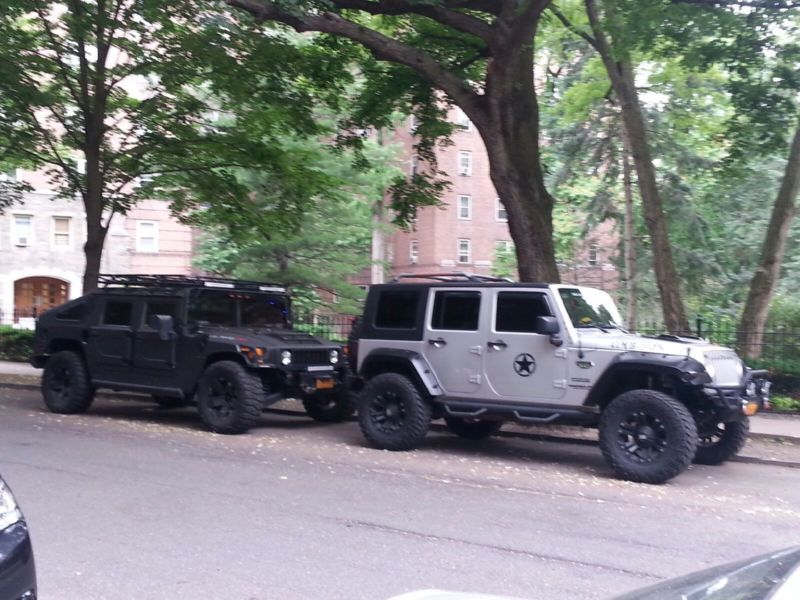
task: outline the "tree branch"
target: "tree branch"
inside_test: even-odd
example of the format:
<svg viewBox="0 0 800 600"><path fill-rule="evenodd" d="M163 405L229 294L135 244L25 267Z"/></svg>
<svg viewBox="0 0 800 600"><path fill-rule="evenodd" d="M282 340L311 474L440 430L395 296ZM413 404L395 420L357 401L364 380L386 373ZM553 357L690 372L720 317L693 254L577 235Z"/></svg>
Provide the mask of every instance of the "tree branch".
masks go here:
<svg viewBox="0 0 800 600"><path fill-rule="evenodd" d="M570 31L583 39L599 52L598 44L597 40L586 32L580 29L576 26L553 4L548 6L548 10Z"/></svg>
<svg viewBox="0 0 800 600"><path fill-rule="evenodd" d="M404 65L416 71L447 94L467 112L477 112L479 95L467 82L448 70L427 53L414 47L395 40L379 32L327 11L314 14L296 15L283 10L271 2L259 0L225 0L230 5L245 10L261 21L275 21L285 24L299 32L314 31L347 38L357 42L366 47L377 59Z"/></svg>
<svg viewBox="0 0 800 600"><path fill-rule="evenodd" d="M688 4L716 8L750 8L780 11L800 8L800 1L774 0L670 0L674 3L679 4Z"/></svg>
<svg viewBox="0 0 800 600"><path fill-rule="evenodd" d="M447 8L430 4L410 2L409 0L383 0L377 3L370 0L332 0L336 7L344 9L356 9L375 15L388 15L417 14L431 19L441 24L478 37L488 42L493 37L493 30L490 24L479 18Z"/></svg>

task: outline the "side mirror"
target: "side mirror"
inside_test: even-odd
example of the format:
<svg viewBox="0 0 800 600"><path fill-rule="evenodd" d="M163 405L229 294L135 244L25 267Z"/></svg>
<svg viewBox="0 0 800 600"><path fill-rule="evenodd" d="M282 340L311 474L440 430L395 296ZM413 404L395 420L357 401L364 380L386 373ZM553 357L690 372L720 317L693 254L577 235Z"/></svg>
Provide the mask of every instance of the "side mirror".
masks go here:
<svg viewBox="0 0 800 600"><path fill-rule="evenodd" d="M155 314L150 316L148 322L148 326L158 332L160 340L167 341L171 339L174 334L174 320L172 316L168 315L163 315Z"/></svg>
<svg viewBox="0 0 800 600"><path fill-rule="evenodd" d="M555 317L549 316L537 316L534 325L535 332L538 334L547 335L553 335L558 333L560 329L558 321Z"/></svg>
<svg viewBox="0 0 800 600"><path fill-rule="evenodd" d="M534 328L536 333L550 336L550 343L558 348L563 344L563 340L559 334L560 328L558 321L555 317L549 316L538 316L535 321Z"/></svg>

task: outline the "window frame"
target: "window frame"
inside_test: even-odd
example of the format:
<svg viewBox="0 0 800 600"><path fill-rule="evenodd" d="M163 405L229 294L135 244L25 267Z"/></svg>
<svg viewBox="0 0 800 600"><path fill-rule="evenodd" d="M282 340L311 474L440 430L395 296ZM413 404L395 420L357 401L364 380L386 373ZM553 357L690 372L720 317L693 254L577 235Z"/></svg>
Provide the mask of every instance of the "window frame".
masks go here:
<svg viewBox="0 0 800 600"><path fill-rule="evenodd" d="M599 265L599 244L596 242L590 242L587 253L587 265L594 267Z"/></svg>
<svg viewBox="0 0 800 600"><path fill-rule="evenodd" d="M118 327L131 328L134 326L135 304L133 300L129 300L114 298L106 298L103 308L100 323L101 326L110 327ZM108 310L110 304L128 305L130 307L129 322L125 324L119 323L111 323L107 322Z"/></svg>
<svg viewBox="0 0 800 600"><path fill-rule="evenodd" d="M473 163L472 152L468 150L458 150L458 171L459 175L464 176L471 176L473 172Z"/></svg>
<svg viewBox="0 0 800 600"><path fill-rule="evenodd" d="M555 312L546 292L538 290L498 290L495 296L491 319L491 331L496 334L527 335L543 335L536 333L533 329L534 325L532 322L529 330L520 330L498 329L498 318L500 307L501 297L504 295L529 296L535 296L539 298L547 309L548 315L535 315L538 316L554 316Z"/></svg>
<svg viewBox="0 0 800 600"><path fill-rule="evenodd" d="M15 212L11 214L11 242L14 247L31 247L34 243L34 215L31 213L25 213ZM20 237L20 228L17 219L19 217L25 217L28 219L27 224L28 231L25 237L25 243L19 243Z"/></svg>
<svg viewBox="0 0 800 600"><path fill-rule="evenodd" d="M159 252L159 221L141 219L136 221L136 242L135 244L136 252L153 254ZM149 224L153 225L153 232L152 236L153 242L153 249L148 249L144 248L142 242L143 237L142 234L142 226L145 224Z"/></svg>
<svg viewBox="0 0 800 600"><path fill-rule="evenodd" d="M414 239L410 240L409 247L409 260L410 264L417 264L419 260L419 239Z"/></svg>
<svg viewBox="0 0 800 600"><path fill-rule="evenodd" d="M472 255L471 240L468 238L457 238L457 254L456 263L465 265L472 264ZM467 260L463 261L461 260L462 256L462 243L465 243L466 247L466 254Z"/></svg>
<svg viewBox="0 0 800 600"><path fill-rule="evenodd" d="M508 223L508 214L507 210L502 203L498 196L495 200L495 221L497 222ZM501 212L504 213L505 216L501 216Z"/></svg>
<svg viewBox="0 0 800 600"><path fill-rule="evenodd" d="M51 247L55 249L68 249L73 247L73 217L70 215L51 215L51 232L50 239ZM58 232L56 225L59 220L67 220L67 229L66 233ZM66 235L66 244L58 244L57 241L59 235Z"/></svg>
<svg viewBox="0 0 800 600"><path fill-rule="evenodd" d="M481 309L482 307L483 295L480 290L443 290L433 290L433 294L431 310L428 326L428 330L435 331L480 332ZM443 306L439 304L440 298L445 304L448 296L466 298L476 298L478 303L474 316L474 325L468 328L460 327L444 327L445 323L444 315L446 312L446 304ZM437 315L438 310L442 313L441 323L436 323Z"/></svg>
<svg viewBox="0 0 800 600"><path fill-rule="evenodd" d="M457 197L457 220L472 220L472 196L467 194L458 194ZM467 208L466 209L466 216L462 216L462 208ZM466 200L466 206L464 207L462 205L462 200Z"/></svg>

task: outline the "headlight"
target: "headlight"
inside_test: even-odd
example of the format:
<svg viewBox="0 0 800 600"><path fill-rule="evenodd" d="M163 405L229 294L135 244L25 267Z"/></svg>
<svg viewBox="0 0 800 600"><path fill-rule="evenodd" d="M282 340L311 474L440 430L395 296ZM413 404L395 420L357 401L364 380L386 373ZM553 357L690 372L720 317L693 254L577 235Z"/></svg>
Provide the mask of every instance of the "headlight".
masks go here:
<svg viewBox="0 0 800 600"><path fill-rule="evenodd" d="M18 507L14 497L10 490L0 480L0 531L22 520L22 514Z"/></svg>
<svg viewBox="0 0 800 600"><path fill-rule="evenodd" d="M281 364L285 366L291 364L292 360L292 355L291 351L287 350L285 350L281 352Z"/></svg>
<svg viewBox="0 0 800 600"><path fill-rule="evenodd" d="M329 354L329 359L332 364L337 364L339 361L339 351L337 350L331 350Z"/></svg>

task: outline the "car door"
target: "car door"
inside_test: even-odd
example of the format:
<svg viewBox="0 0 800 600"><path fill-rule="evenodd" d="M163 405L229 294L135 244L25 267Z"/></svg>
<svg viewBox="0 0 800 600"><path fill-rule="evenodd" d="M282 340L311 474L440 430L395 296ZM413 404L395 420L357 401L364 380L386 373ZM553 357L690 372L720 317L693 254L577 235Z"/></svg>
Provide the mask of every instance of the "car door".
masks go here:
<svg viewBox="0 0 800 600"><path fill-rule="evenodd" d="M545 402L560 398L566 393L567 351L552 344L550 336L533 333L536 316L554 316L546 294L540 290L513 290L493 289L492 325L484 330L489 333L485 339L486 351L484 361L486 377L489 387L498 400L507 399Z"/></svg>
<svg viewBox="0 0 800 600"><path fill-rule="evenodd" d="M178 358L177 349L180 300L176 298L162 298L146 298L143 303L142 318L137 324L135 336L134 366L144 379L155 378L160 381L173 379L177 368ZM165 340L161 339L159 333L148 324L152 315L162 315L171 316L175 325L175 331Z"/></svg>
<svg viewBox="0 0 800 600"><path fill-rule="evenodd" d="M447 395L462 395L476 393L482 386L482 377L483 343L480 325L483 290L433 289L425 324L423 354L433 369L438 380Z"/></svg>
<svg viewBox="0 0 800 600"><path fill-rule="evenodd" d="M127 382L133 379L132 366L134 334L133 325L136 308L136 300L129 298L104 297L101 302L99 323L89 327L89 359L92 379L111 382Z"/></svg>

